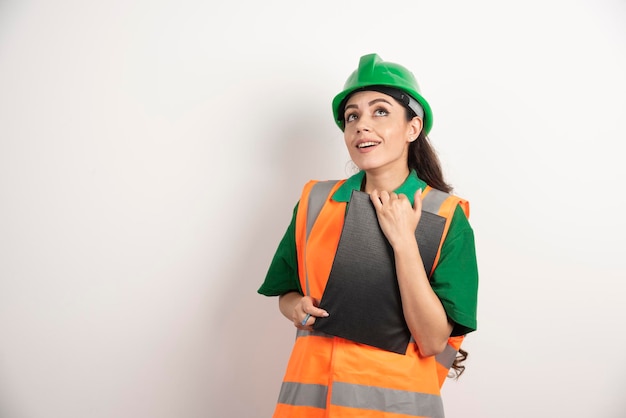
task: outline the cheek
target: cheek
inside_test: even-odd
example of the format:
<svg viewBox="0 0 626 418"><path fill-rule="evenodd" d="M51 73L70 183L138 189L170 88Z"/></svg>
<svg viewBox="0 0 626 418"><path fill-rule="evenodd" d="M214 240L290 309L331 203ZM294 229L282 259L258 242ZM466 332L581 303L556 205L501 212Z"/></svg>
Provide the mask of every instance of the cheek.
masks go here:
<svg viewBox="0 0 626 418"><path fill-rule="evenodd" d="M347 147L349 145L350 141L350 135L346 132L344 132L344 143Z"/></svg>
<svg viewBox="0 0 626 418"><path fill-rule="evenodd" d="M405 143L408 136L402 131L396 128L391 127L386 129L383 134L387 141L395 145L401 145Z"/></svg>

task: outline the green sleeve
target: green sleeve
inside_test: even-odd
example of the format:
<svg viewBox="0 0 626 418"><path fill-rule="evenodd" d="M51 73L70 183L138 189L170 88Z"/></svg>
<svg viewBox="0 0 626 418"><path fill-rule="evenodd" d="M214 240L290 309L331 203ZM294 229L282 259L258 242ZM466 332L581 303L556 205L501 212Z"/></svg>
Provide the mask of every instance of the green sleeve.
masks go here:
<svg viewBox="0 0 626 418"><path fill-rule="evenodd" d="M457 206L442 248L438 264L431 278L431 286L441 301L448 316L455 324L452 335L464 335L477 329L477 308L478 274L474 236L473 231L461 207Z"/></svg>
<svg viewBox="0 0 626 418"><path fill-rule="evenodd" d="M257 292L266 296L278 296L293 291L297 291L302 293L298 276L297 258L295 236L295 229L296 217L298 205L296 204L291 221L275 253L263 283Z"/></svg>

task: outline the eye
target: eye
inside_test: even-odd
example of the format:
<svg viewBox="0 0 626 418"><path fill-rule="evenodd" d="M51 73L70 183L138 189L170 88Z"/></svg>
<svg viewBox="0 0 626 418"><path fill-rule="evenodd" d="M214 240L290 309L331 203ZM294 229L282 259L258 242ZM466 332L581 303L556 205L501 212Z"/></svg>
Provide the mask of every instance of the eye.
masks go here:
<svg viewBox="0 0 626 418"><path fill-rule="evenodd" d="M346 123L351 122L357 119L357 115L354 113L350 113L345 116L345 121Z"/></svg>
<svg viewBox="0 0 626 418"><path fill-rule="evenodd" d="M379 108L375 110L374 115L377 116L386 116L390 113L385 109L383 108Z"/></svg>

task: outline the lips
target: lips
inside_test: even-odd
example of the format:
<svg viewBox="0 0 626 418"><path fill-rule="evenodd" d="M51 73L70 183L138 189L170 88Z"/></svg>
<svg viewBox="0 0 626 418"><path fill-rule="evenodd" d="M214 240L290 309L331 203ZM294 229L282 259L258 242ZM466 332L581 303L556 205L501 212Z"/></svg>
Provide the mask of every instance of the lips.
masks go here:
<svg viewBox="0 0 626 418"><path fill-rule="evenodd" d="M380 144L380 142L376 141L366 140L362 140L364 141L360 141L356 144L356 148L361 149L369 148L372 147L376 146Z"/></svg>

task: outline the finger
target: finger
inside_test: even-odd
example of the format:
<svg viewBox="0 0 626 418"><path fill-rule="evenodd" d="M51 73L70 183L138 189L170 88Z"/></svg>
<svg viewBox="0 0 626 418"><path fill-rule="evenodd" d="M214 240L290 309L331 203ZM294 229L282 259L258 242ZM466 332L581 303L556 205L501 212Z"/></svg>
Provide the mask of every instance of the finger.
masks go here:
<svg viewBox="0 0 626 418"><path fill-rule="evenodd" d="M315 322L315 318L320 317L327 317L329 316L328 312L324 310L319 308L315 308L312 313L306 313L303 318L299 321L301 326L313 325L311 324Z"/></svg>
<svg viewBox="0 0 626 418"><path fill-rule="evenodd" d="M312 307L312 308L306 310L304 313L314 317L325 317L329 316L328 312L325 310L321 308L316 307Z"/></svg>
<svg viewBox="0 0 626 418"><path fill-rule="evenodd" d="M379 209L382 205L379 192L377 190L373 190L370 194L370 199L372 202L375 208Z"/></svg>
<svg viewBox="0 0 626 418"><path fill-rule="evenodd" d="M302 305L302 313L301 318L307 315L315 317L324 317L328 316L328 312L323 309L318 307L319 301L316 299L311 298L312 304Z"/></svg>
<svg viewBox="0 0 626 418"><path fill-rule="evenodd" d="M416 191L414 198L414 203L413 207L415 212L421 213L422 207L422 190L421 188Z"/></svg>
<svg viewBox="0 0 626 418"><path fill-rule="evenodd" d="M400 194L396 196L399 201L406 202L404 201L409 202L409 206L410 204L410 203L406 195L404 194Z"/></svg>
<svg viewBox="0 0 626 418"><path fill-rule="evenodd" d="M399 195L394 192L390 192L392 193L389 193L390 200L394 200L399 198Z"/></svg>

